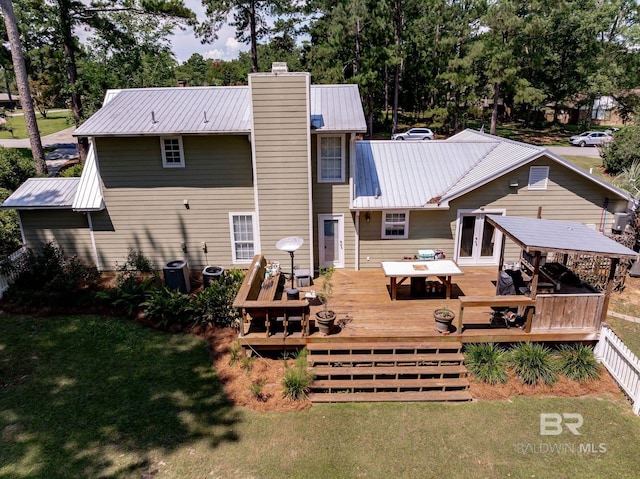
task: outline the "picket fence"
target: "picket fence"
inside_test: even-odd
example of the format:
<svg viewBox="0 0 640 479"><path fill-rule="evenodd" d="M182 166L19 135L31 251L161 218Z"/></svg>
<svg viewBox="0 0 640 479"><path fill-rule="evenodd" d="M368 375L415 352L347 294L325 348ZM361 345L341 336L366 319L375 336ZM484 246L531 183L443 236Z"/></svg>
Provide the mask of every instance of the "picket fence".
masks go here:
<svg viewBox="0 0 640 479"><path fill-rule="evenodd" d="M0 300L3 294L7 290L14 279L15 273L3 271L0 271ZM14 264L20 260L27 252L27 248L23 247L13 253L7 257L8 262Z"/></svg>
<svg viewBox="0 0 640 479"><path fill-rule="evenodd" d="M631 399L633 411L636 415L640 415L640 361L629 349L615 334L606 324L601 328L600 339L595 350L596 357L600 360L627 395Z"/></svg>

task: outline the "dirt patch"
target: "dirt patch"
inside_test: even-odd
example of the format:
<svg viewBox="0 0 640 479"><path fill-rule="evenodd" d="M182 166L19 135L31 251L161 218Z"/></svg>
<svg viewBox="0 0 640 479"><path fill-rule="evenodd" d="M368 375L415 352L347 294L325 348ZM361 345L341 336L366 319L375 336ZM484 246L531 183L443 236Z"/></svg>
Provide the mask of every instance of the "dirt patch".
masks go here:
<svg viewBox="0 0 640 479"><path fill-rule="evenodd" d="M286 367L293 367L293 359L273 359L261 357L255 357L250 368L243 367L240 361L230 366L229 361L231 357L230 348L237 342L237 333L235 329L214 327L196 328L193 332L206 340L212 353L213 365L224 388L227 397L233 404L259 412L274 411L278 412L299 411L311 407L311 403L308 399L295 401L285 398L282 393L282 381ZM263 383L259 395L252 391L252 384Z"/></svg>
<svg viewBox="0 0 640 479"><path fill-rule="evenodd" d="M553 387L543 384L531 385L523 384L513 372L509 372L509 379L505 384L491 385L478 381L470 375L471 384L469 389L474 399L494 400L507 399L514 396L523 396L530 397L534 396L559 397L610 396L618 396L622 394L619 388L605 368L601 367L599 380L593 380L586 383L576 382L561 375Z"/></svg>

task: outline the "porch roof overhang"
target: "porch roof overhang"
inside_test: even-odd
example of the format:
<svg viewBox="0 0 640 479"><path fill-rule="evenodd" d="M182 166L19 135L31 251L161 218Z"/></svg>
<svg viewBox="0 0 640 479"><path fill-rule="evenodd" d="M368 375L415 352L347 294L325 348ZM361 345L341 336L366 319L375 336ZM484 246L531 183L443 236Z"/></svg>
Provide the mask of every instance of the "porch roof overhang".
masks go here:
<svg viewBox="0 0 640 479"><path fill-rule="evenodd" d="M1 209L27 210L46 209L72 209L73 201L81 178L29 178L1 204Z"/></svg>
<svg viewBox="0 0 640 479"><path fill-rule="evenodd" d="M543 252L576 253L605 256L610 258L627 259L637 259L639 254L581 223L575 222L506 216L487 215L488 221L527 252Z"/></svg>

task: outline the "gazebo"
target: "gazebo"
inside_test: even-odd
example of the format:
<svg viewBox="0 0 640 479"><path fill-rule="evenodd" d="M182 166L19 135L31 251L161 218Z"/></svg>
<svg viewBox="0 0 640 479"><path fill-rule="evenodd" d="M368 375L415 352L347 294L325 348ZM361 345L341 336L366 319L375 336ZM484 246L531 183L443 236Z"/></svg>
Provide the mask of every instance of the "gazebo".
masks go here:
<svg viewBox="0 0 640 479"><path fill-rule="evenodd" d="M539 331L588 329L599 330L601 322L606 318L609 300L612 290L616 270L621 260L636 260L639 254L581 223L531 218L491 215L487 215L488 221L503 234L499 271L505 268L505 247L507 238L517 245L522 251L519 261L515 263L531 279L528 285L530 298L535 300L535 313L526 330ZM600 292L568 267L568 257L577 254L587 258L596 256L610 259L606 287Z"/></svg>

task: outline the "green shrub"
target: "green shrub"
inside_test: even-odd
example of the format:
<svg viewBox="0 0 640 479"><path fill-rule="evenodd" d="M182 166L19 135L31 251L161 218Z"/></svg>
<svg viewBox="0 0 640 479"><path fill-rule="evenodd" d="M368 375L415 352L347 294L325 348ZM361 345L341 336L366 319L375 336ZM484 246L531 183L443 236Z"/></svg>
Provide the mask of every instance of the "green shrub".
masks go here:
<svg viewBox="0 0 640 479"><path fill-rule="evenodd" d="M600 368L594 354L593 348L585 345L576 344L574 345L563 345L558 352L558 368L560 372L570 379L582 382L587 382L590 380L600 378Z"/></svg>
<svg viewBox="0 0 640 479"><path fill-rule="evenodd" d="M103 291L98 292L96 296L101 301L108 307L112 307L123 312L128 316L132 316L137 312L148 295L151 291L160 287L160 282L158 276L154 276L141 280L132 277L125 280L116 287Z"/></svg>
<svg viewBox="0 0 640 479"><path fill-rule="evenodd" d="M118 264L116 261L115 270L117 273L117 278L116 283L119 285L132 278L140 278L146 275L157 275L157 271L154 264L141 252L132 248L129 248L127 258L124 264Z"/></svg>
<svg viewBox="0 0 640 479"><path fill-rule="evenodd" d="M306 398L311 385L314 379L314 372L308 368L307 357L307 352L305 347L297 356L294 362L294 366L286 368L284 377L282 382L283 388L282 392L283 396L291 400L297 400Z"/></svg>
<svg viewBox="0 0 640 479"><path fill-rule="evenodd" d="M23 257L17 262L12 264L6 263L2 266L14 272L16 277L6 294L8 300L32 306L70 306L70 298L73 297L73 305L79 306L92 301L95 295L100 274L95 266L87 266L75 256L67 258L61 248L50 243L46 243L39 251L28 249Z"/></svg>
<svg viewBox="0 0 640 479"><path fill-rule="evenodd" d="M466 349L465 354L465 363L468 369L478 380L491 384L505 383L508 379L508 375L506 369L506 357L505 350L501 348L494 343L485 343L481 344L469 344Z"/></svg>
<svg viewBox="0 0 640 479"><path fill-rule="evenodd" d="M618 174L636 162L640 161L640 126L636 125L631 125L623 127L620 131L615 133L615 140L603 145L601 155L603 159L603 165L609 173Z"/></svg>
<svg viewBox="0 0 640 479"><path fill-rule="evenodd" d="M191 297L178 291L163 286L162 288L150 291L147 295L146 300L140 305L144 310L145 317L159 326L165 327L178 326L188 326L194 323L196 311Z"/></svg>
<svg viewBox="0 0 640 479"><path fill-rule="evenodd" d="M229 351L230 355L229 360L228 362L229 366L233 366L235 364L239 361L240 361L243 356L243 352L242 347L239 342L235 342L234 344L230 346Z"/></svg>
<svg viewBox="0 0 640 479"><path fill-rule="evenodd" d="M225 270L218 280L210 282L209 286L201 290L196 297L195 306L198 315L197 322L201 324L206 324L211 323L224 327L237 326L240 317L240 313L237 309L233 307L233 302L236 296L244 278L244 272L237 269Z"/></svg>
<svg viewBox="0 0 640 479"><path fill-rule="evenodd" d="M0 256L4 257L18 250L22 245L22 239L19 225L17 212L14 210L9 209L5 210L0 210ZM10 196L11 192L10 190L0 187L0 204L6 200Z"/></svg>
<svg viewBox="0 0 640 479"><path fill-rule="evenodd" d="M83 171L84 163L77 163L65 168L59 172L57 176L62 177L80 177Z"/></svg>
<svg viewBox="0 0 640 479"><path fill-rule="evenodd" d="M266 401L267 397L263 393L263 389L266 383L266 379L263 379L252 382L250 389L252 394L257 400L262 401Z"/></svg>
<svg viewBox="0 0 640 479"><path fill-rule="evenodd" d="M253 368L254 364L255 364L256 358L255 356L243 356L240 361L240 366L247 374L250 373Z"/></svg>
<svg viewBox="0 0 640 479"><path fill-rule="evenodd" d="M549 348L539 343L526 343L517 345L510 353L510 362L515 372L525 384L536 384L541 381L548 385L553 385L557 379L556 367L553 355Z"/></svg>
<svg viewBox="0 0 640 479"><path fill-rule="evenodd" d="M30 149L21 150L10 148L0 147L0 187L14 192L24 181L36 175L35 167L32 159Z"/></svg>

